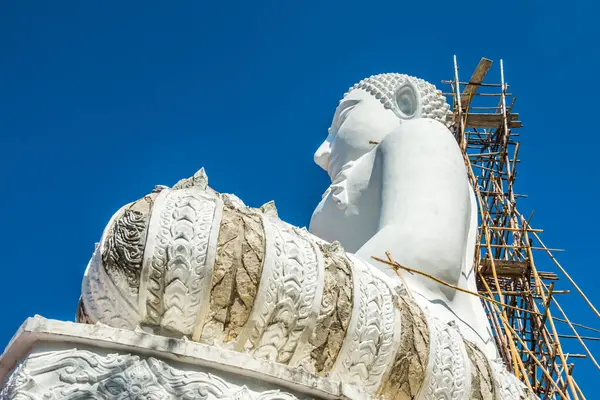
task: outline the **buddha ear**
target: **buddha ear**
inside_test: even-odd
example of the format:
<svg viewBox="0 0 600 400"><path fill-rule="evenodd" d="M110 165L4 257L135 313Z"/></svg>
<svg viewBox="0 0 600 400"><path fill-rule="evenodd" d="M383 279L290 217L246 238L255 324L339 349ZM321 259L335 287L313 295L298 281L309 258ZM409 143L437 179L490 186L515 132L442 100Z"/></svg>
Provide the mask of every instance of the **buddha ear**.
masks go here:
<svg viewBox="0 0 600 400"><path fill-rule="evenodd" d="M420 94L416 86L410 80L406 80L394 93L393 102L394 100L394 105L393 109L397 116L402 119L411 119L420 118L422 107Z"/></svg>

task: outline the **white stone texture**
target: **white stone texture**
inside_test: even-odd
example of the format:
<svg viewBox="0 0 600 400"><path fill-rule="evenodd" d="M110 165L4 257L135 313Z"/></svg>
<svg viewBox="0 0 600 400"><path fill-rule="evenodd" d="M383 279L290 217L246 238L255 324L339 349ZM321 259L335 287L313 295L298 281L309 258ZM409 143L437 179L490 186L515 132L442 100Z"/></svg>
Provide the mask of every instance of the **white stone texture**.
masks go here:
<svg viewBox="0 0 600 400"><path fill-rule="evenodd" d="M398 305L401 315L401 325L399 343L395 358L377 393L383 399L411 400L415 399L422 388L425 380L428 376L428 371L430 347L430 336L426 316L409 294L405 287L399 287L396 291Z"/></svg>
<svg viewBox="0 0 600 400"><path fill-rule="evenodd" d="M245 399L276 399L281 400L310 398L333 399L366 399L360 393L339 383L279 364L238 353L184 340L171 339L144 333L117 329L106 326L69 323L34 317L26 321L12 340L0 360L0 399L118 399Z"/></svg>
<svg viewBox="0 0 600 400"><path fill-rule="evenodd" d="M515 376L507 371L505 366L499 361L491 361L491 367L496 389L495 391L496 395L496 400L531 400L539 398L532 394L522 382L518 380Z"/></svg>
<svg viewBox="0 0 600 400"><path fill-rule="evenodd" d="M318 243L319 251L322 255L325 263L323 293L318 317L307 339L294 355L294 359L289 364L293 366L299 366L310 372L320 374L329 373L339 354L353 313L353 292L354 284L351 264L343 250L336 244L331 245Z"/></svg>
<svg viewBox="0 0 600 400"><path fill-rule="evenodd" d="M96 245L96 248L85 272L82 282L82 296L81 300L85 308L86 313L91 322L101 322L111 326L119 328L134 329L140 322L139 314L137 309L118 287L114 283L107 274L102 263L102 243Z"/></svg>
<svg viewBox="0 0 600 400"><path fill-rule="evenodd" d="M156 198L148 228L148 238L144 258L139 299L139 306L142 323L158 325L170 331L177 332L199 339L209 304L210 288L223 202L217 196L195 187L190 187L185 189L175 190L164 189Z"/></svg>
<svg viewBox="0 0 600 400"><path fill-rule="evenodd" d="M240 351L250 351L257 357L277 361L285 364L289 363L296 351L303 352L298 348L301 338L304 345L318 314L323 289L324 269L323 258L315 243L298 229L284 223L272 214L264 214L263 225L265 232L265 245L266 251L262 275L254 307L248 324L238 338L235 348Z"/></svg>
<svg viewBox="0 0 600 400"><path fill-rule="evenodd" d="M257 210L244 207L237 207L226 201L219 231L216 258L213 270L210 308L207 314L200 341L204 343L227 347L231 347L247 323L255 301L262 273L265 250L265 240L261 213Z"/></svg>
<svg viewBox="0 0 600 400"><path fill-rule="evenodd" d="M428 367L425 377L425 381L417 400L432 400L441 398L458 400L469 398L471 390L471 367L463 340L456 328L440 321L425 313L428 317L428 324L430 336L429 345L429 356Z"/></svg>
<svg viewBox="0 0 600 400"><path fill-rule="evenodd" d="M390 366L398 347L398 338L400 334L400 313L395 303L394 295L385 278L378 277L373 269L356 257L350 256L352 263L354 290L354 307L347 334L331 374L339 380L358 387L362 387L369 393L375 393L381 384L384 375Z"/></svg>
<svg viewBox="0 0 600 400"><path fill-rule="evenodd" d="M487 360L483 352L471 343L465 341L466 348L469 358L471 366L471 393L469 398L473 400L495 400L496 398L494 378L491 367L491 363Z"/></svg>

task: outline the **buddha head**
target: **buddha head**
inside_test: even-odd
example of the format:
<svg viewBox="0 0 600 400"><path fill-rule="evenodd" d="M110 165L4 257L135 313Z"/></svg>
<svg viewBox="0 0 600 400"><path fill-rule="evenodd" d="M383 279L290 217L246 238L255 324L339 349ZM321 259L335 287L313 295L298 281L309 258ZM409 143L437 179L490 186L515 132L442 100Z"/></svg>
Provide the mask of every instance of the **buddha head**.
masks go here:
<svg viewBox="0 0 600 400"><path fill-rule="evenodd" d="M446 124L449 113L449 106L441 92L433 85L423 80L402 74L388 73L371 76L362 80L350 88L338 105L327 137L314 155L315 162L327 172L332 180L348 162L354 161L373 149L375 145L384 139L387 134L404 121L419 118L430 118Z"/></svg>

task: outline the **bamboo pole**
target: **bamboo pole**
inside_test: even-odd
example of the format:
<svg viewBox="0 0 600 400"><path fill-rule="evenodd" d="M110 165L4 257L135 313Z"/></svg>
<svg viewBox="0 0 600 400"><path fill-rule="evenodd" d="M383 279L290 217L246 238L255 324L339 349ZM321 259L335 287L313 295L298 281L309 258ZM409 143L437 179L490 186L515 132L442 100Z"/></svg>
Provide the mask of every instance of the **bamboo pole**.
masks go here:
<svg viewBox="0 0 600 400"><path fill-rule="evenodd" d="M503 304L495 300L471 291L458 287L424 272L420 271L404 266L393 260L389 252L385 252L389 260L385 260L376 256L372 256L373 259L390 266L397 272L398 269L402 269L412 273L416 273L433 280L438 283L455 289L462 292L473 295L491 303L502 305ZM526 370L519 357L516 357L515 364L519 365L525 378L527 376ZM533 392L533 389L530 385L529 381L525 379L525 382ZM504 307L520 309L517 307L513 307L505 304ZM506 319L503 324L506 326L508 320ZM521 309L526 312L530 312L529 310ZM513 355L517 352L515 348L515 352ZM518 378L520 376L516 374Z"/></svg>
<svg viewBox="0 0 600 400"><path fill-rule="evenodd" d="M456 97L457 101L458 115L459 122L460 142L460 146L464 153L466 147L467 139L464 134L465 129L465 125L462 113L462 106L459 79L458 72L457 58L455 54L453 58L454 64L455 86Z"/></svg>
<svg viewBox="0 0 600 400"><path fill-rule="evenodd" d="M552 334L554 336L554 340L557 344L557 349L559 357L563 365L567 365L566 359L564 354L560 345L560 340L558 337L558 333L556 329L550 308L548 308L548 321L551 328ZM533 272L536 273L535 266L533 258L533 253L528 245L529 243L528 232L524 232L524 241L526 245L526 248ZM571 390L574 399L577 400L579 399L577 392L574 385L572 376L566 372L566 380ZM542 300L546 303L546 297L542 289L543 283L539 280L540 295L542 296Z"/></svg>
<svg viewBox="0 0 600 400"><path fill-rule="evenodd" d="M517 339L521 344L530 357L534 362L540 369L545 377L547 378L549 383L551 383L564 398L569 398L569 396L564 394L560 389L557 384L551 376L546 367L544 367L538 358L528 349L526 345L518 335L512 328L507 322L509 321L503 320L505 328L509 331L514 332ZM497 306L491 303L490 304L497 309L497 314L502 320L504 317L500 312ZM484 285L489 293L490 289L484 279L483 281ZM529 383L527 380L525 383Z"/></svg>
<svg viewBox="0 0 600 400"><path fill-rule="evenodd" d="M496 308L497 314L502 321L504 325L505 329L509 334L507 335L511 345L511 352L514 356L517 353L515 344L512 341L512 329L509 325L508 320L498 307L497 305L492 303L492 307ZM524 379L520 379L533 391L533 389L528 379L527 378L527 374L524 366L520 358L521 357L516 357L517 362L519 366L522 370ZM485 280L481 280L489 294L491 291L489 286ZM530 353L531 353L525 344L523 343L523 347ZM521 340L515 332L517 339L522 342ZM536 358L533 354L531 358ZM536 359L538 363L540 361ZM542 367L543 371L544 369L543 365Z"/></svg>
<svg viewBox="0 0 600 400"><path fill-rule="evenodd" d="M600 341L600 337L595 337L581 336L579 337L583 340L596 341ZM575 335L570 335L561 334L557 335L561 338L572 339L574 339L578 337Z"/></svg>
<svg viewBox="0 0 600 400"><path fill-rule="evenodd" d="M482 218L483 233L485 237L492 272L497 292L501 293L502 291L499 282L493 257L492 256L492 249L490 245L490 233L485 222L486 222L487 218ZM513 366L517 363L517 353L512 334L508 333L508 342L511 350ZM486 210L483 208L483 204L479 188L475 187L475 193L479 202L479 207L481 215L486 216ZM501 307L500 309L505 320L508 320L504 305L503 296L499 294L498 298L500 301ZM473 179L474 175L469 158L465 156L464 158L468 169L469 174ZM517 369L514 369L518 378L520 378L520 375Z"/></svg>
<svg viewBox="0 0 600 400"><path fill-rule="evenodd" d="M500 227L488 227L488 229L493 230L500 230L513 231L517 231L522 232L523 230L523 228L518 228ZM526 231L531 232L544 232L543 230L539 229L534 229L528 228L530 229L525 229Z"/></svg>
<svg viewBox="0 0 600 400"><path fill-rule="evenodd" d="M538 241L542 247L547 253L555 264L567 278L571 284L572 284L588 305L596 315L596 316L600 317L600 314L596 308L575 282L558 261L553 255L551 249L547 248L538 235L534 232L531 232Z"/></svg>
<svg viewBox="0 0 600 400"><path fill-rule="evenodd" d="M575 381L575 385L579 394L581 395L583 400L587 400L586 399L578 384Z"/></svg>
<svg viewBox="0 0 600 400"><path fill-rule="evenodd" d="M408 272L415 273L426 277L440 284L454 289L458 291L472 295L489 302L493 303L512 309L525 312L532 313L532 311L530 310L508 305L501 302L480 294L454 285L446 282L438 278L424 272L408 267L402 265L395 261L388 261L378 257L372 256L373 259L380 262L392 267L396 270L398 269L402 269ZM534 315L542 316L542 314L533 312Z"/></svg>
<svg viewBox="0 0 600 400"><path fill-rule="evenodd" d="M498 318L496 311L497 310L492 307L492 303L488 302L484 302L483 304L488 313L489 318L492 323L494 330L497 334L493 336L499 346L499 350L501 354L503 359L511 359L510 352L510 347L508 346L507 339L506 335L502 334L501 322Z"/></svg>
<svg viewBox="0 0 600 400"><path fill-rule="evenodd" d="M600 333L600 329L593 328L582 324L572 322L573 325L584 329ZM568 321L565 319L560 318L556 317L553 317L552 319L559 322L568 324Z"/></svg>
<svg viewBox="0 0 600 400"><path fill-rule="evenodd" d="M574 327L569 320L567 316L558 302L555 298L551 298L564 318L567 320L570 327L578 340L583 347L590 358L595 365L598 370L600 370L600 366L594 357L589 349L584 342L582 338Z"/></svg>

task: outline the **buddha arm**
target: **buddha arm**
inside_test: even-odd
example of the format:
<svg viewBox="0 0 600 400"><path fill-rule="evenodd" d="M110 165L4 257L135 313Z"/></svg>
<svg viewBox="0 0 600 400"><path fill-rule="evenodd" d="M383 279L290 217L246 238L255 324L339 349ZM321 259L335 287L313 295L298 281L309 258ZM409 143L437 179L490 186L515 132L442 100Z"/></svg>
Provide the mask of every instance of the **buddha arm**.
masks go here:
<svg viewBox="0 0 600 400"><path fill-rule="evenodd" d="M386 137L378 147L373 176L379 174L381 181L381 210L377 234L362 247L357 254L366 259L374 255L382 256L387 250L403 265L421 270L452 284L458 284L462 268L467 239L470 208L469 188L462 158L456 143L448 129L436 120L420 119L405 122ZM420 281L421 285L437 292L445 290L427 278L413 278ZM452 292L446 291L446 296L451 296Z"/></svg>

